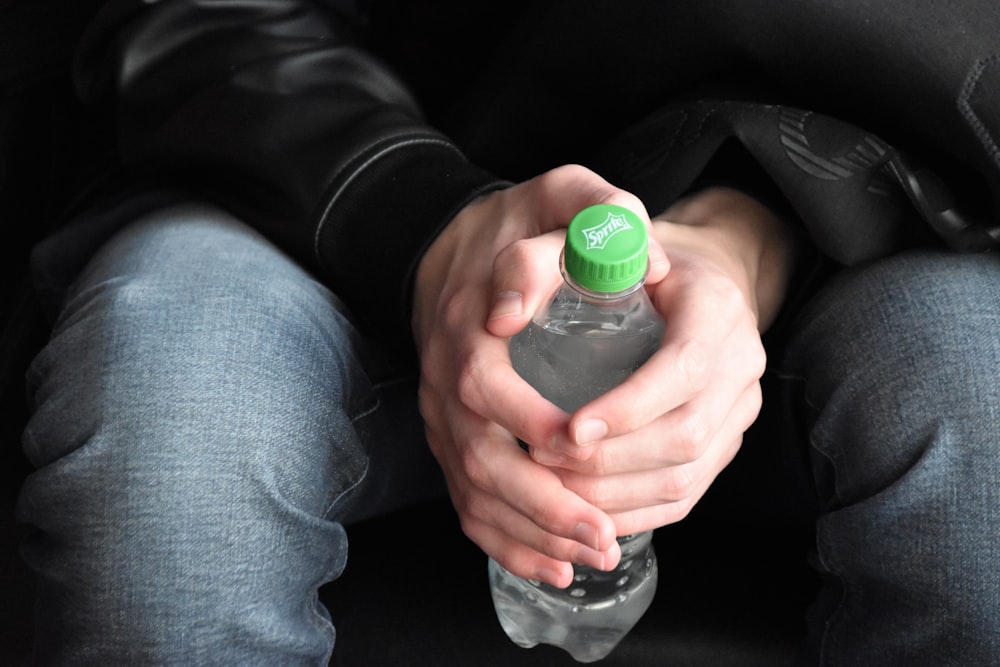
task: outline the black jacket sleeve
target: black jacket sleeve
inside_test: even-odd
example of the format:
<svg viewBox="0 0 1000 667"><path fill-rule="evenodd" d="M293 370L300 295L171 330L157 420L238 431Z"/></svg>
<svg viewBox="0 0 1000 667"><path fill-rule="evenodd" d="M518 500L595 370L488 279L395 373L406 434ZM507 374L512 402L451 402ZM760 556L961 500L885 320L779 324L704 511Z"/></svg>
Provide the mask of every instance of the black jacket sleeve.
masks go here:
<svg viewBox="0 0 1000 667"><path fill-rule="evenodd" d="M463 204L478 195L504 185L491 174L471 164L449 139L427 125L407 88L361 46L364 18L350 0L158 0L111 0L96 17L82 41L74 72L83 99L113 109L118 152L126 170L141 177L167 180L231 208L330 284L365 324L398 342L409 341L409 293L413 270L427 244Z"/></svg>

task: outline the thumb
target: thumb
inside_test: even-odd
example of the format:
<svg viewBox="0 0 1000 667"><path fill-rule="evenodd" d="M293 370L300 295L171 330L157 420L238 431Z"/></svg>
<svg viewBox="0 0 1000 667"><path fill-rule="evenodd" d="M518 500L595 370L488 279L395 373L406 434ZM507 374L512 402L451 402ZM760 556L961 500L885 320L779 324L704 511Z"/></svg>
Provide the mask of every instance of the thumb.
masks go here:
<svg viewBox="0 0 1000 667"><path fill-rule="evenodd" d="M494 335L502 337L513 336L526 326L534 313L540 308L562 282L559 266L559 260L565 236L565 230L560 229L532 238L518 241L507 246L495 257L493 271L493 300L487 321L487 329Z"/></svg>

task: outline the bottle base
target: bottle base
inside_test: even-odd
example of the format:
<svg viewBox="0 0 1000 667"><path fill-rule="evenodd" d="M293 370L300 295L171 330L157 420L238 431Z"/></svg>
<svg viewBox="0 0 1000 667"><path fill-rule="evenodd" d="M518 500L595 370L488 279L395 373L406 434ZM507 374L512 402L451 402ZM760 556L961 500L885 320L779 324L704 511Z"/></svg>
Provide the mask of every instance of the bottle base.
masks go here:
<svg viewBox="0 0 1000 667"><path fill-rule="evenodd" d="M584 568L577 568L576 582L565 590L515 576L490 558L489 563L489 577L494 604L499 623L512 642L523 648L531 648L542 642L566 650L577 662L588 663L606 658L638 621L650 605L655 594L657 575L655 555L647 537L644 544L631 553L631 557L623 560L624 570L606 573Z"/></svg>

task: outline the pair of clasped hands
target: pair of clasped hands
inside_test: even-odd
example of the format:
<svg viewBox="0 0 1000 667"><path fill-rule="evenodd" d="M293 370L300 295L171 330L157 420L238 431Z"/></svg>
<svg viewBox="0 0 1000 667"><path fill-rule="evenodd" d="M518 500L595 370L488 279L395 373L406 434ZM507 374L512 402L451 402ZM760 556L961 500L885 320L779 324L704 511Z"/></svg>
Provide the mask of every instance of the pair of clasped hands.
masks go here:
<svg viewBox="0 0 1000 667"><path fill-rule="evenodd" d="M562 280L557 269L566 225L579 209L598 203L622 204L649 221L641 201L581 166L565 166L479 199L463 209L430 246L417 269L413 325L421 361L419 401L429 444L442 468L465 534L512 573L566 588L572 580L572 562L610 571L622 556L615 538L682 520L738 451L744 433L760 411L765 356L760 334L774 316L783 298L793 247L787 228L766 208L742 192L713 187L686 197L652 220L647 290L667 325L660 350L625 382L569 415L540 396L512 369L508 351L509 337L519 332ZM518 438L531 445L528 453L519 446Z"/></svg>

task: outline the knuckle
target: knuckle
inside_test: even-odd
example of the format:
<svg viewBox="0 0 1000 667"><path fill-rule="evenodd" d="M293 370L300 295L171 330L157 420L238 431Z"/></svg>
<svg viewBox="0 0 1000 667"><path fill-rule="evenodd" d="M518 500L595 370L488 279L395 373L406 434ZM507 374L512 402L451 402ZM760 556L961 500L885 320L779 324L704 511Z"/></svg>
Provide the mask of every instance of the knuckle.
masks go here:
<svg viewBox="0 0 1000 667"><path fill-rule="evenodd" d="M763 405L763 396L761 386L759 382L754 382L749 389L746 401L746 416L744 420L747 428L755 421Z"/></svg>
<svg viewBox="0 0 1000 667"><path fill-rule="evenodd" d="M472 536L470 533L478 523L478 521L473 512L473 504L472 495L462 488L451 487L450 492L451 502L458 516L460 525L463 532L471 538Z"/></svg>
<svg viewBox="0 0 1000 667"><path fill-rule="evenodd" d="M471 511L471 502L467 495L458 496L453 494L452 501L459 519L460 526L464 534L473 539L473 535L479 522L473 515Z"/></svg>
<svg viewBox="0 0 1000 667"><path fill-rule="evenodd" d="M676 523L681 521L689 515L696 502L686 498L666 503L660 506L658 514L658 523L663 525Z"/></svg>
<svg viewBox="0 0 1000 667"><path fill-rule="evenodd" d="M616 466L614 452L614 448L604 447L595 447L590 459L586 462L588 473L597 476L604 476L614 470Z"/></svg>
<svg viewBox="0 0 1000 667"><path fill-rule="evenodd" d="M581 165L575 164L565 164L557 167L542 174L541 178L545 185L551 187L562 186L567 182L582 181L588 179L592 172Z"/></svg>
<svg viewBox="0 0 1000 667"><path fill-rule="evenodd" d="M459 362L459 367L457 371L456 383L457 395L462 404L467 406L471 403L471 398L477 390L478 374L473 364L468 359L464 359Z"/></svg>
<svg viewBox="0 0 1000 667"><path fill-rule="evenodd" d="M748 366L756 380L762 377L766 370L767 360L767 355L759 336L754 336L755 343L748 354Z"/></svg>
<svg viewBox="0 0 1000 667"><path fill-rule="evenodd" d="M422 418L426 424L436 407L436 394L426 382L420 382L417 391L417 405Z"/></svg>
<svg viewBox="0 0 1000 667"><path fill-rule="evenodd" d="M678 362L679 370L688 387L693 391L701 390L705 385L709 374L710 363L709 353L704 343L696 339L690 339L681 344L678 355Z"/></svg>
<svg viewBox="0 0 1000 667"><path fill-rule="evenodd" d="M461 329L463 325L467 322L469 309L464 299L458 298L450 298L440 307L440 319L447 331L455 331Z"/></svg>
<svg viewBox="0 0 1000 667"><path fill-rule="evenodd" d="M533 523L547 532L554 533L560 532L561 522L558 508L553 503L547 503L533 507L530 514L530 518Z"/></svg>
<svg viewBox="0 0 1000 667"><path fill-rule="evenodd" d="M534 507L530 512L530 519L535 525L547 531L551 531L556 526L556 520L554 514L554 510L550 507L543 505Z"/></svg>
<svg viewBox="0 0 1000 667"><path fill-rule="evenodd" d="M740 316L747 311L748 306L746 298L741 290L734 282L728 281L717 283L716 290L716 294L720 307L723 311L731 316Z"/></svg>
<svg viewBox="0 0 1000 667"><path fill-rule="evenodd" d="M460 527L464 535L474 542L477 542L478 530L478 522L474 520L463 512L462 509L461 503L456 501L455 505L458 512Z"/></svg>
<svg viewBox="0 0 1000 667"><path fill-rule="evenodd" d="M475 443L471 443L461 451L461 463L463 471L471 484L477 488L482 489L490 489L492 481L489 467L480 454L481 448L476 446Z"/></svg>
<svg viewBox="0 0 1000 667"><path fill-rule="evenodd" d="M494 261L494 269L497 271L519 267L529 263L534 255L534 245L526 239L519 239L512 242L500 251Z"/></svg>
<svg viewBox="0 0 1000 667"><path fill-rule="evenodd" d="M519 548L509 548L501 552L494 555L495 559L507 570L516 576L526 579L533 579L536 575L536 567L538 563L538 557L533 549L529 550L525 547Z"/></svg>
<svg viewBox="0 0 1000 667"><path fill-rule="evenodd" d="M425 428L432 427L436 429L442 426L443 414L445 409L442 395L433 382L423 378L418 384L417 391L417 407L424 422Z"/></svg>
<svg viewBox="0 0 1000 667"><path fill-rule="evenodd" d="M729 465L737 455L742 446L743 441L743 437L742 435L735 438L729 443L724 455L724 465Z"/></svg>
<svg viewBox="0 0 1000 667"><path fill-rule="evenodd" d="M440 373L442 365L443 358L439 351L439 347L435 340L431 340L421 351L419 360L421 385L434 382Z"/></svg>
<svg viewBox="0 0 1000 667"><path fill-rule="evenodd" d="M610 496L605 478L596 474L589 474L583 475L570 472L564 472L560 476L565 487L589 504L599 508L607 508Z"/></svg>
<svg viewBox="0 0 1000 667"><path fill-rule="evenodd" d="M483 385L487 375L486 362L482 355L476 352L469 352L461 357L458 361L457 378L456 384L459 398L463 405L474 408L480 405L480 400L483 393Z"/></svg>
<svg viewBox="0 0 1000 667"><path fill-rule="evenodd" d="M662 487L663 501L676 504L681 503L690 498L694 491L696 484L696 480L689 465L679 465L669 469L666 476Z"/></svg>
<svg viewBox="0 0 1000 667"><path fill-rule="evenodd" d="M601 478L586 478L574 486L578 495L591 505L600 508L605 508L609 507L610 497L608 486Z"/></svg>
<svg viewBox="0 0 1000 667"><path fill-rule="evenodd" d="M460 528L465 536L477 545L481 543L484 536L484 531L485 525L475 517L459 512L459 520Z"/></svg>
<svg viewBox="0 0 1000 667"><path fill-rule="evenodd" d="M675 523L683 520L690 514L695 504L695 499L688 497L674 503L672 507L672 522Z"/></svg>
<svg viewBox="0 0 1000 667"><path fill-rule="evenodd" d="M470 494L463 500L461 511L461 516L470 523L479 524L485 524L490 522L492 518L489 507L490 503L480 494Z"/></svg>
<svg viewBox="0 0 1000 667"><path fill-rule="evenodd" d="M699 459L704 453L710 441L710 429L706 418L698 412L690 412L677 425L676 457L679 463L687 463Z"/></svg>

